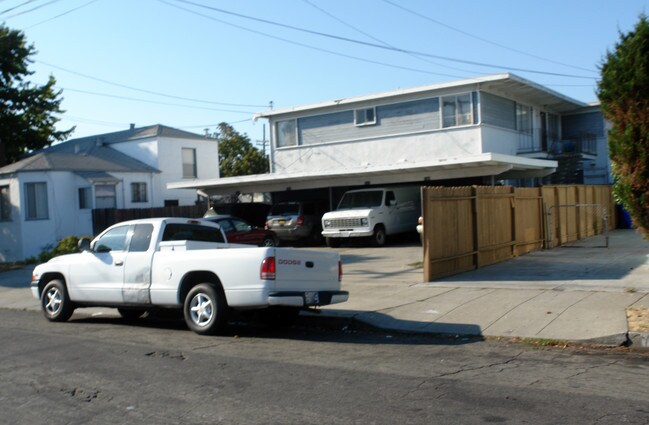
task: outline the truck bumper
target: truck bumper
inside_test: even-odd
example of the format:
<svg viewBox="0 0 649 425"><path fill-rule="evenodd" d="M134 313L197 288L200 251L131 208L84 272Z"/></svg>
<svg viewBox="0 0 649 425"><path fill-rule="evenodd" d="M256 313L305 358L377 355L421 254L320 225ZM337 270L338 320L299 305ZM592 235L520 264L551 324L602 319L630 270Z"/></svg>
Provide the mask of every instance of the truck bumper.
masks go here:
<svg viewBox="0 0 649 425"><path fill-rule="evenodd" d="M296 307L321 306L345 302L349 297L349 293L346 291L307 291L303 292L292 291L288 292L270 292L268 299L268 304L272 306L289 306Z"/></svg>
<svg viewBox="0 0 649 425"><path fill-rule="evenodd" d="M373 230L368 229L366 230L326 230L322 231L322 236L330 238L340 238L363 237L368 237L373 235Z"/></svg>
<svg viewBox="0 0 649 425"><path fill-rule="evenodd" d="M34 298L38 299L40 298L39 289L39 281L32 281L30 285L31 292Z"/></svg>

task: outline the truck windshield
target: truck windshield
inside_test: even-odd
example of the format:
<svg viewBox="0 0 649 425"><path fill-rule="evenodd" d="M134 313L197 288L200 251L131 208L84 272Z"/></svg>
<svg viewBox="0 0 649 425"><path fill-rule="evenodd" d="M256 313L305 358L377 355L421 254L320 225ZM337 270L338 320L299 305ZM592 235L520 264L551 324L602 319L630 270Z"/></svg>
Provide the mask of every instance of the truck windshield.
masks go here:
<svg viewBox="0 0 649 425"><path fill-rule="evenodd" d="M379 190L374 190L372 191L351 192L345 193L338 206L338 209L363 208L382 206L383 195L383 191Z"/></svg>

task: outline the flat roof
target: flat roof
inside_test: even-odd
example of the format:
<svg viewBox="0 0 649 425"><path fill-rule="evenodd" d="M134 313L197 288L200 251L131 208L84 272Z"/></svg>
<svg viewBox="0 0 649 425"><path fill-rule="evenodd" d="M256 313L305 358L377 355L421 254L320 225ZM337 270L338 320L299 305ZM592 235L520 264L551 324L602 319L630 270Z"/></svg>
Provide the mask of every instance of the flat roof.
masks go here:
<svg viewBox="0 0 649 425"><path fill-rule="evenodd" d="M568 112L588 105L589 104L571 98L553 90L511 73L500 73L465 79L457 80L429 85L383 92L372 94L332 100L316 103L302 105L279 109L273 109L257 113L253 116L254 120L313 111L314 112L345 105L353 106L355 104L396 98L429 93L446 89L478 84L481 89L488 90L511 96L529 103L540 104L557 112Z"/></svg>
<svg viewBox="0 0 649 425"><path fill-rule="evenodd" d="M554 172L557 166L556 161L492 153L485 153L478 155L442 158L414 163L402 162L386 166L374 167L370 166L343 170L290 173L263 174L177 182L167 184L167 189L195 189L200 190L211 196L230 194L234 192L246 193L271 192L344 186L369 185L423 181L433 181L472 177L493 176L497 179L529 178L546 176Z"/></svg>

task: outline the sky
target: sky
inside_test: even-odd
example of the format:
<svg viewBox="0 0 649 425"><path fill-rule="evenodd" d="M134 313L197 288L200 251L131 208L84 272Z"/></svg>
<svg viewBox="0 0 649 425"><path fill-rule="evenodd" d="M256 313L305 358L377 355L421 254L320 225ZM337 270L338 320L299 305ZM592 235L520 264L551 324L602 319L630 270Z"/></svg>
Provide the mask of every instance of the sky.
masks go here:
<svg viewBox="0 0 649 425"><path fill-rule="evenodd" d="M219 122L227 122L259 146L270 137L266 120L253 121L253 114L273 108L278 109L505 72L512 73L585 103L596 101L596 85L602 60L619 39L619 34L631 31L649 4L649 0L547 0L540 2L513 0L469 1L393 0L0 0L0 21L9 28L23 31L29 43L34 45L31 82L42 84L53 74L63 97L59 129L75 128L72 138L125 130L132 123L138 127L160 124L202 134L215 132Z"/></svg>

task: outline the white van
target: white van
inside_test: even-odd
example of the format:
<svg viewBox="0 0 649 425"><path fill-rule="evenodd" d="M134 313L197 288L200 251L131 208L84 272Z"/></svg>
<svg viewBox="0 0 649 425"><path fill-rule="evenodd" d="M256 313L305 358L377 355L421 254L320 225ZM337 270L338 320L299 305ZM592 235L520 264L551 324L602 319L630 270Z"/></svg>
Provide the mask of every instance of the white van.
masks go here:
<svg viewBox="0 0 649 425"><path fill-rule="evenodd" d="M375 246L383 246L386 242L386 236L406 232L413 231L421 210L420 187L389 187L387 188L372 188L348 191L343 196L336 210L325 214L322 218L322 234L326 239L327 245L331 247L339 246L343 238L364 237L369 237Z"/></svg>

